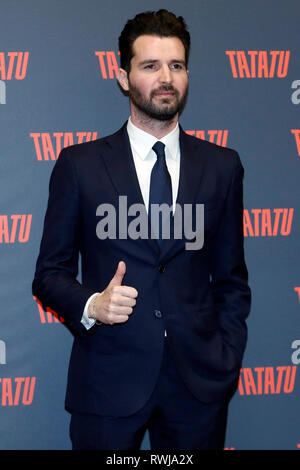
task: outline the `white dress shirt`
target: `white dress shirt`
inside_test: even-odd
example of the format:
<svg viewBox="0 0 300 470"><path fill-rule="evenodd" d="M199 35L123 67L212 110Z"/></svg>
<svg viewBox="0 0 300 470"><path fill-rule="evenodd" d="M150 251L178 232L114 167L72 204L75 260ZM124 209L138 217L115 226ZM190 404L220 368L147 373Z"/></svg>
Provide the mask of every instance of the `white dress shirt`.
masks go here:
<svg viewBox="0 0 300 470"><path fill-rule="evenodd" d="M129 117L127 125L127 130L130 142L134 162L138 180L145 206L148 212L151 173L157 157L152 148L158 139L152 135L140 129L134 125ZM177 197L179 182L180 160L179 131L178 122L175 128L168 134L159 140L164 143L165 147L166 162L168 170L170 174L172 185L173 211L174 210ZM95 320L88 317L87 313L89 304L93 297L99 293L95 293L87 301L81 321L87 330L94 325Z"/></svg>

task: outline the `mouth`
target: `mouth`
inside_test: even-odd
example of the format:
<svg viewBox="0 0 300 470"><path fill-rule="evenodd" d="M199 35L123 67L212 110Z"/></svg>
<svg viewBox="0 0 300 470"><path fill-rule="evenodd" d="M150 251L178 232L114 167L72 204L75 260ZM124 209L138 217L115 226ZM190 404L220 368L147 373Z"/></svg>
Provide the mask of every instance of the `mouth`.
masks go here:
<svg viewBox="0 0 300 470"><path fill-rule="evenodd" d="M173 101L175 98L175 92L173 91L162 91L154 93L154 98L157 98L158 100L162 100L166 102L167 103Z"/></svg>
<svg viewBox="0 0 300 470"><path fill-rule="evenodd" d="M174 96L174 92L159 92L154 94L156 95L154 96L163 97L170 97Z"/></svg>
<svg viewBox="0 0 300 470"><path fill-rule="evenodd" d="M154 96L161 97L171 97L175 96L175 91L172 89L162 89L154 92Z"/></svg>

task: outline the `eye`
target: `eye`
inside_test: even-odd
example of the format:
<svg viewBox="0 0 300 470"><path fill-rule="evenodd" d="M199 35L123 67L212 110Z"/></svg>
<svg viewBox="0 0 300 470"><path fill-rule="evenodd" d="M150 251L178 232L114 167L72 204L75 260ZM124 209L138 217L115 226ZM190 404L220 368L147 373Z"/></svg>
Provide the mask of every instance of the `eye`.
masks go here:
<svg viewBox="0 0 300 470"><path fill-rule="evenodd" d="M157 65L153 63L148 63L150 64L145 64L144 67L145 70L150 70L148 71L155 70L156 70L157 66Z"/></svg>
<svg viewBox="0 0 300 470"><path fill-rule="evenodd" d="M183 64L179 63L174 63L172 64L171 64L170 68L177 71L177 70L179 71L180 70L184 70L185 68Z"/></svg>

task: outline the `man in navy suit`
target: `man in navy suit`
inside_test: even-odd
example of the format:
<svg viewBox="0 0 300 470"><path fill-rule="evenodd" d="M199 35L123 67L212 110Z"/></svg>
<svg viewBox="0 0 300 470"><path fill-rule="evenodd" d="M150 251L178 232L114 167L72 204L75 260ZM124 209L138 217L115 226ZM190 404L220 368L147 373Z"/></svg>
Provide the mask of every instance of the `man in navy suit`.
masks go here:
<svg viewBox="0 0 300 470"><path fill-rule="evenodd" d="M65 407L71 411L70 435L74 449L138 449L148 428L152 449L223 449L228 403L236 388L247 336L246 320L250 307L250 292L243 248L243 169L237 152L186 135L177 122L187 97L190 38L183 19L164 10L139 14L126 24L119 39L121 63L118 80L120 87L129 96L130 117L120 130L108 137L63 149L51 174L49 199L40 251L33 286L34 295L61 315L74 333L74 342L70 360ZM169 213L158 212L159 216L152 217L156 207L169 207ZM82 281L77 280L79 253L81 257ZM161 228L167 219L170 231ZM183 216L190 209L190 217Z"/></svg>

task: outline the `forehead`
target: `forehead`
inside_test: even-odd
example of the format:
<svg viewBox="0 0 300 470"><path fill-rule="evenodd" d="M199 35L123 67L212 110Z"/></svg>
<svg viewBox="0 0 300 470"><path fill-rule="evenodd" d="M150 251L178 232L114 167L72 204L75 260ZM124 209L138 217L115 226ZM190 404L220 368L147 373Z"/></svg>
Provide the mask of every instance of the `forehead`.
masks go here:
<svg viewBox="0 0 300 470"><path fill-rule="evenodd" d="M133 56L132 61L138 62L144 60L185 60L185 51L184 46L182 42L179 38L175 37L163 37L148 35L140 35L133 43Z"/></svg>

